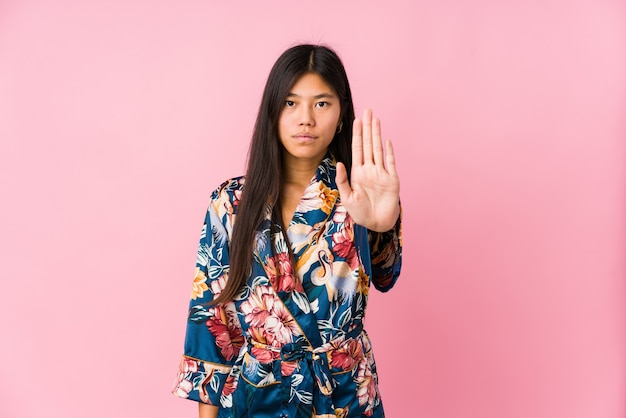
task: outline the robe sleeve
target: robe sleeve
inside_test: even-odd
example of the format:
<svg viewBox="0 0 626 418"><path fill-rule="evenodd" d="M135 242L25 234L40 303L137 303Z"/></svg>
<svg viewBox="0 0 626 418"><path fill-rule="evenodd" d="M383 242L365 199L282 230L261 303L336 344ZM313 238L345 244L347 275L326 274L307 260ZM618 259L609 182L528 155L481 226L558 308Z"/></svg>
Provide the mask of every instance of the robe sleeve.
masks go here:
<svg viewBox="0 0 626 418"><path fill-rule="evenodd" d="M220 396L243 342L242 332L233 302L221 305L208 304L223 288L229 272L229 238L227 228L232 217L232 202L227 192L220 191L223 187L213 193L210 206L207 211L199 243L185 338L184 352L172 393L179 397L219 406Z"/></svg>
<svg viewBox="0 0 626 418"><path fill-rule="evenodd" d="M391 230L384 232L377 232L368 230L368 234L370 249L372 268L372 281L376 289L383 292L390 290L395 284L400 274L402 259L402 237L401 228L402 210L400 210L400 214L395 225Z"/></svg>

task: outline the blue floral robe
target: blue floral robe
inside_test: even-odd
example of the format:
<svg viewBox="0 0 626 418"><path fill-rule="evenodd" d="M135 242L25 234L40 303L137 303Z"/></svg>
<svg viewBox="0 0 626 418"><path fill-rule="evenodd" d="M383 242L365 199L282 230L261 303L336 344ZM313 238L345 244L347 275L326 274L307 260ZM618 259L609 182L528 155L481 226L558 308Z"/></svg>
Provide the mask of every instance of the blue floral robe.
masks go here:
<svg viewBox="0 0 626 418"><path fill-rule="evenodd" d="M401 239L400 218L392 231L376 233L354 223L341 203L335 181L335 161L330 157L325 157L303 195L286 232L297 264L292 264L284 235L279 226L271 235L269 210L265 221L258 230L252 270L245 289L231 303L215 306L208 304L224 287L229 271L229 242L244 181L242 176L223 183L212 195L200 240L183 356L173 392L177 396L220 406L219 417L383 417L375 363L369 338L362 326L371 282L381 291L388 291L399 277L401 262Z"/></svg>

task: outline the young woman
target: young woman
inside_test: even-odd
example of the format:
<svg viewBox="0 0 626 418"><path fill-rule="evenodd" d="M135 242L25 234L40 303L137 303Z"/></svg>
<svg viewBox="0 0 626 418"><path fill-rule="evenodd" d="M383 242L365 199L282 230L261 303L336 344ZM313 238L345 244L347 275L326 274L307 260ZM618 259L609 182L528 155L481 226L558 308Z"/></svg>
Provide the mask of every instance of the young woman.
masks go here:
<svg viewBox="0 0 626 418"><path fill-rule="evenodd" d="M391 143L381 140L379 121L366 109L361 120L355 118L350 88L343 65L331 48L300 44L284 52L273 66L266 84L251 143L246 176L228 180L213 192L201 235L190 306L184 352L173 394L200 402L200 417L384 417L378 388L376 368L370 341L362 325L371 281L381 292L391 289L399 275L401 262L399 186Z"/></svg>

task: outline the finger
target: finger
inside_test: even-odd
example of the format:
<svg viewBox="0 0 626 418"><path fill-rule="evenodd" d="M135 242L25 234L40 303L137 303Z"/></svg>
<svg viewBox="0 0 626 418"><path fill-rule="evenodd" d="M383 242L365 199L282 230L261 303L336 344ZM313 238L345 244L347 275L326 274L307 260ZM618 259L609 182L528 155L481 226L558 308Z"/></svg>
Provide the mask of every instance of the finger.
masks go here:
<svg viewBox="0 0 626 418"><path fill-rule="evenodd" d="M362 133L362 122L358 118L354 120L353 125L352 153L352 166L358 166L362 165L363 161L363 156Z"/></svg>
<svg viewBox="0 0 626 418"><path fill-rule="evenodd" d="M373 163L372 146L372 113L371 109L365 109L363 113L363 121L362 119L363 130L362 134L363 138L363 164Z"/></svg>
<svg viewBox="0 0 626 418"><path fill-rule="evenodd" d="M372 121L372 133L373 155L373 159L374 163L378 166L383 166L384 169L383 145L381 135L380 119L374 118Z"/></svg>
<svg viewBox="0 0 626 418"><path fill-rule="evenodd" d="M345 201L350 197L352 190L348 181L346 168L342 162L338 162L336 166L336 177L335 179L337 188L339 192L341 198Z"/></svg>
<svg viewBox="0 0 626 418"><path fill-rule="evenodd" d="M392 142L388 139L385 144L386 148L386 153L385 157L387 172L394 177L397 177L397 172L395 162L395 158L393 150Z"/></svg>

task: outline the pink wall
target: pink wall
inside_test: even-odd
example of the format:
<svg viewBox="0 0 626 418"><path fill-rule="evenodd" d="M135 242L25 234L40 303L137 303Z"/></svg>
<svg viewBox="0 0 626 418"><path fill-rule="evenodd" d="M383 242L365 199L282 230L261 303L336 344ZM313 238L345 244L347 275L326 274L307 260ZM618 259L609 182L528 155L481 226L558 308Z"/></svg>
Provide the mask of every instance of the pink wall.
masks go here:
<svg viewBox="0 0 626 418"><path fill-rule="evenodd" d="M626 155L626 8L623 1L407 1L385 6L331 1L308 3L280 2L144 1L3 0L0 4L0 258L0 417L151 417L194 416L195 405L168 395L182 348L185 317L199 231L210 191L225 178L242 173L247 144L265 77L279 52L298 41L326 42L336 47L346 62L358 110L372 106L382 119L384 135L394 140L401 175L405 218L405 264L399 286L386 296L374 293L367 323L374 342L389 417L470 418L623 418L626 413L625 159Z"/></svg>

